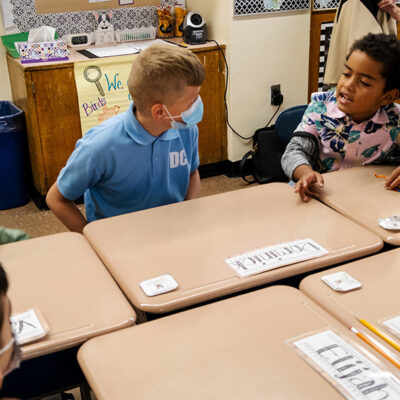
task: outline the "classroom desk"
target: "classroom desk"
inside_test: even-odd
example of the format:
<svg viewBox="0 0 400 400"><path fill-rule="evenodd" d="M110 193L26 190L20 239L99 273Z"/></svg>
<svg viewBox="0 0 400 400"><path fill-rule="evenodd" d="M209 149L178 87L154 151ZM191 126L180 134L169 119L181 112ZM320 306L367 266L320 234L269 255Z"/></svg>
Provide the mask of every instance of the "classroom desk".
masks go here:
<svg viewBox="0 0 400 400"><path fill-rule="evenodd" d="M23 359L28 359L41 356L75 346L94 336L131 326L135 323L136 315L99 259L86 240L83 235L68 232L0 246L0 259L8 274L10 285L8 294L11 300L13 313L21 312L35 306L41 310L50 328L48 336L36 342L22 346Z"/></svg>
<svg viewBox="0 0 400 400"><path fill-rule="evenodd" d="M129 299L137 309L152 313L164 313L246 289L376 252L383 246L382 241L375 235L315 200L303 203L288 184L272 183L137 212L93 222L84 227L84 234ZM242 279L226 264L225 259L263 247L309 237L314 240L330 252L325 256L272 270ZM169 272L178 283L178 288L172 292L148 298L139 286L141 281L153 278Z"/></svg>
<svg viewBox="0 0 400 400"><path fill-rule="evenodd" d="M331 329L360 351L365 352L364 343L297 289L284 286L274 286L162 318L90 340L81 347L78 353L78 362L98 400L153 399L243 399L343 399L339 392L287 345L288 340L314 334L326 329ZM398 371L378 355L379 359L388 369L399 377ZM368 349L363 355L369 354L373 350Z"/></svg>
<svg viewBox="0 0 400 400"><path fill-rule="evenodd" d="M302 280L300 287L301 291L311 298L322 307L347 326L352 326L379 339L375 335L360 323L357 317L363 318L400 343L381 322L400 314L399 298L400 276L400 249L395 249L341 266L311 275ZM362 284L362 288L348 292L338 292L333 290L321 280L321 276L339 271L344 271ZM385 341L380 342L395 352Z"/></svg>
<svg viewBox="0 0 400 400"><path fill-rule="evenodd" d="M378 222L378 218L384 218L396 214L400 214L400 193L396 191L384 189L384 179L377 179L373 173L382 174L388 177L396 166L390 166L374 165L372 166L364 166L331 172L323 175L325 183L325 188L320 191L320 201L326 204L343 215L355 221L373 232L386 242L393 245L400 245L400 231L393 231L387 230L379 226Z"/></svg>

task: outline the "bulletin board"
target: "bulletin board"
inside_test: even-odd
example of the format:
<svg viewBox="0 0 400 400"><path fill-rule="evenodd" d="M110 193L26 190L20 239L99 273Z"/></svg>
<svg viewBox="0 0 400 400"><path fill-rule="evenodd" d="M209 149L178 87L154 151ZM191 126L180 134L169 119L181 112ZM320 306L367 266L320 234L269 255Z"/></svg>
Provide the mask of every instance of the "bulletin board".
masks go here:
<svg viewBox="0 0 400 400"><path fill-rule="evenodd" d="M134 4L130 5L120 6L119 0L114 0L90 3L89 4L89 0L69 0L65 1L43 0L35 0L36 12L38 14L48 14L55 13L74 12L95 10L108 9L113 9L121 7L135 7L160 6L160 0L134 0Z"/></svg>

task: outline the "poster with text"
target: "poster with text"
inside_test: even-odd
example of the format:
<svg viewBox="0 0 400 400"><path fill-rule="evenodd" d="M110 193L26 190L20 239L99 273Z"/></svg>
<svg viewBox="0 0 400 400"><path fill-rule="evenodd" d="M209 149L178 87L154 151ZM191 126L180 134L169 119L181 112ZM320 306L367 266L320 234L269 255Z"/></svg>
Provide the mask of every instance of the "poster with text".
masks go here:
<svg viewBox="0 0 400 400"><path fill-rule="evenodd" d="M106 120L127 110L132 100L129 92L127 83L132 65L133 61L137 55L124 56L105 58L92 59L88 61L78 62L74 63L74 69L78 98L82 131L82 136L90 129L98 125Z"/></svg>

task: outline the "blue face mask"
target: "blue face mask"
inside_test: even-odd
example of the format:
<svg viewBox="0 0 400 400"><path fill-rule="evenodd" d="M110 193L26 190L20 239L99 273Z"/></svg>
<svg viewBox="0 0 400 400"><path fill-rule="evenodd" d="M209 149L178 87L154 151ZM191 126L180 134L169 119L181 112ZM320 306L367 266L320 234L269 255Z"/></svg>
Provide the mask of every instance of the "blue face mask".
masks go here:
<svg viewBox="0 0 400 400"><path fill-rule="evenodd" d="M203 103L199 95L196 100L188 110L182 112L180 116L172 116L169 112L165 105L164 107L168 114L171 121L171 129L182 129L195 126L197 124L202 120L203 114ZM185 122L183 123L174 120L176 118L180 118Z"/></svg>

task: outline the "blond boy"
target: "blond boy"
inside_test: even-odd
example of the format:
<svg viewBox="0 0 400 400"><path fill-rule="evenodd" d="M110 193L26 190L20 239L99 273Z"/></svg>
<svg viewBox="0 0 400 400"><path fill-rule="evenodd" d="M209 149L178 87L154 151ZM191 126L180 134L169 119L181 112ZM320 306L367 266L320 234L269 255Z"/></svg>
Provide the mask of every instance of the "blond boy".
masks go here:
<svg viewBox="0 0 400 400"><path fill-rule="evenodd" d="M77 142L76 147L65 166L61 171L56 183L50 189L46 199L49 207L70 230L80 232L88 222L95 220L190 199L198 197L200 187L198 147L198 132L197 123L202 120L203 106L199 93L204 77L204 69L198 58L188 50L168 45L153 45L139 55L133 64L128 83L133 102L127 111L108 120L87 132L85 136ZM87 220L72 201L84 195Z"/></svg>

